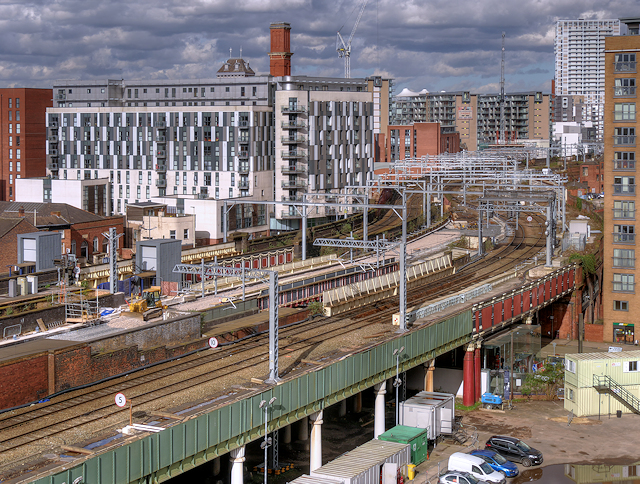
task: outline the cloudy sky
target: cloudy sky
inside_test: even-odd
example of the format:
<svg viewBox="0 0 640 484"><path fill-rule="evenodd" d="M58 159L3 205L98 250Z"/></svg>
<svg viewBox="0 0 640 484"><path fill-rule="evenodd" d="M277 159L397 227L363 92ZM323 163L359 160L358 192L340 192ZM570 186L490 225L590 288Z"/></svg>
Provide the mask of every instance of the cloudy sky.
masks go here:
<svg viewBox="0 0 640 484"><path fill-rule="evenodd" d="M64 0L16 1L0 0L0 87L50 87L57 79L164 79L213 77L231 48L235 57L241 53L257 73L268 73L269 23L276 21L290 22L292 29L293 75L343 76L344 63L336 54L336 32L340 29L344 37L348 38L363 0ZM351 62L352 78L378 74L394 78L397 92L406 87L415 90L468 90L476 92L494 92L499 91L501 32L506 31L506 91L537 90L549 91L554 69L553 42L554 25L557 19L630 17L640 15L637 0L369 0L353 40Z"/></svg>

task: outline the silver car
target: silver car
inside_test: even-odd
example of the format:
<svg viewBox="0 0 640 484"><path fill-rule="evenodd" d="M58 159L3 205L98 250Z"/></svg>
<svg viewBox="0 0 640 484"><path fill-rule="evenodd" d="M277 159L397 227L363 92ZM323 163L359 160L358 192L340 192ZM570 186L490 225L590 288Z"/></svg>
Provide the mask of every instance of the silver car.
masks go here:
<svg viewBox="0 0 640 484"><path fill-rule="evenodd" d="M468 472L456 471L447 471L440 475L438 483L443 484L488 484L486 481L480 480L475 477Z"/></svg>

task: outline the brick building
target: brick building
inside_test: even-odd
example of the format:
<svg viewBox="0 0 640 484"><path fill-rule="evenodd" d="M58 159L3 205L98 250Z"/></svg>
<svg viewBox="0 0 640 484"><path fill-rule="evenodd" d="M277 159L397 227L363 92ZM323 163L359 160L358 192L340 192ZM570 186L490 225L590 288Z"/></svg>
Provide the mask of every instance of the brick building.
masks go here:
<svg viewBox="0 0 640 484"><path fill-rule="evenodd" d="M22 219L27 221L38 230L53 231L59 231L62 235L62 252L68 251L80 258L82 262L91 263L95 261L101 263L107 252L107 238L102 234L108 232L110 227L116 227L118 234L124 234L124 216L103 217L65 204L45 203L34 203L0 202L0 221Z"/></svg>
<svg viewBox="0 0 640 484"><path fill-rule="evenodd" d="M447 132L441 128L440 123L435 122L429 123L414 123L410 125L389 125L387 128L387 135L384 152L384 159L380 161L391 162L411 158L417 158L429 155L436 155L444 153L454 153L460 151L460 134L457 132Z"/></svg>
<svg viewBox="0 0 640 484"><path fill-rule="evenodd" d="M40 177L46 175L46 131L45 120L47 107L52 107L52 89L5 88L0 90L0 200L7 201L14 200L15 193L14 180L20 178Z"/></svg>
<svg viewBox="0 0 640 484"><path fill-rule="evenodd" d="M11 272L10 267L18 264L17 253L17 235L22 234L36 232L39 230L25 218L4 219L0 218L0 273L7 273Z"/></svg>
<svg viewBox="0 0 640 484"><path fill-rule="evenodd" d="M569 180L577 182L585 186L586 193L581 193L581 195L586 195L587 193L596 194L604 193L604 159L599 159L580 163L579 163L572 163L568 165L567 169Z"/></svg>

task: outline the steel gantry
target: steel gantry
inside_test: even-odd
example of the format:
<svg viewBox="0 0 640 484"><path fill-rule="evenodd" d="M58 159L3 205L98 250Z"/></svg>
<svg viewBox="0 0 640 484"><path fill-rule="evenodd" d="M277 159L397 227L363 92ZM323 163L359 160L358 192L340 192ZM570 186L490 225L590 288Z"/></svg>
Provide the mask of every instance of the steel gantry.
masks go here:
<svg viewBox="0 0 640 484"><path fill-rule="evenodd" d="M380 239L376 235L376 239L371 241L361 240L357 240L352 238L340 239L316 238L313 245L326 247L347 248L351 250L356 249L373 250L376 252L377 260L377 267L379 267L380 257L380 253L398 247L401 243L388 241L386 238ZM353 262L352 257L350 262Z"/></svg>
<svg viewBox="0 0 640 484"><path fill-rule="evenodd" d="M269 378L264 382L276 384L280 379L278 365L278 272L269 270L245 268L226 267L213 264L205 264L202 261L200 265L178 264L174 267L173 272L175 273L199 275L204 279L204 277L234 277L243 278L243 292L245 279L264 279L268 277L269 281Z"/></svg>
<svg viewBox="0 0 640 484"><path fill-rule="evenodd" d="M546 228L545 232L546 240L546 258L545 267L551 267L552 252L555 245L556 233L556 226L554 212L556 194L551 189L545 192L515 191L507 191L487 190L479 200L478 211L479 220L478 223L478 254L482 255L483 251L482 246L482 212L486 212L488 219L493 211L526 212L530 212L537 211L542 213L546 213ZM546 206L540 206L539 203L546 203Z"/></svg>

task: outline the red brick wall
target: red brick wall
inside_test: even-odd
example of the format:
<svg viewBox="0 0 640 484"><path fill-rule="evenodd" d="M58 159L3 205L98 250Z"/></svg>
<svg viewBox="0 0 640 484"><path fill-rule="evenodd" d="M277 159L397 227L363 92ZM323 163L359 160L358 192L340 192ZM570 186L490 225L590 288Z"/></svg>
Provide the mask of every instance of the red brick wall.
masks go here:
<svg viewBox="0 0 640 484"><path fill-rule="evenodd" d="M17 235L27 233L37 232L38 230L30 223L27 220L23 219L20 223L7 233L0 239L0 273L8 273L9 269L6 265L13 265L17 264Z"/></svg>
<svg viewBox="0 0 640 484"><path fill-rule="evenodd" d="M601 325L595 324L585 324L584 327L585 332L584 337L585 341L590 342L603 342L603 332L604 326L600 324Z"/></svg>
<svg viewBox="0 0 640 484"><path fill-rule="evenodd" d="M75 241L76 245L76 256L81 257L81 248L83 241L87 241L89 262L91 262L91 257L95 252L93 249L93 241L94 237L98 237L98 252L102 252L103 243L105 238L102 234L108 232L110 227L116 227L116 232L120 234L124 233L124 216L107 217L103 220L98 220L90 222L79 223L72 225L70 230L65 230L63 241L65 248L71 248L71 240ZM122 248L122 241L120 245Z"/></svg>
<svg viewBox="0 0 640 484"><path fill-rule="evenodd" d="M9 362L0 366L0 399L0 409L10 408L44 398L48 393L47 353L25 359Z"/></svg>

